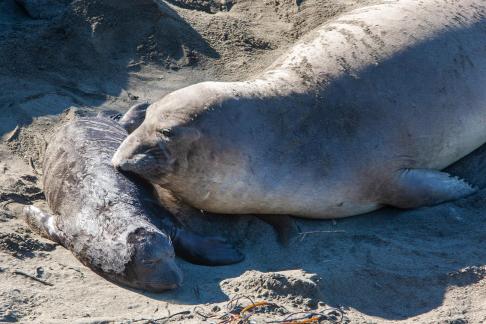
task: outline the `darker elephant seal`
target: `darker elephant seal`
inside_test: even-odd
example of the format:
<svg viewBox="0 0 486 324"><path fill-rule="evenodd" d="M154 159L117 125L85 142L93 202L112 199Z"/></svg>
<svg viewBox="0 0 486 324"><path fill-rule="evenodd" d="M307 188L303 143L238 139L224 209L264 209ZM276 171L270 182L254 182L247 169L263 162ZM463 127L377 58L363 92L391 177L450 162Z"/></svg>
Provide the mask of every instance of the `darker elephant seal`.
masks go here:
<svg viewBox="0 0 486 324"><path fill-rule="evenodd" d="M167 211L159 207L154 200L150 187L134 179L129 178L114 169L110 162L116 149L127 135L126 131L115 121L105 118L80 118L63 126L51 140L45 153L43 185L48 204L53 214L48 214L33 206L25 207L24 212L28 223L47 237L59 243L68 249L84 264L102 276L116 283L139 289L157 292L178 287L182 282L182 274L175 261L175 252L195 263L217 265L237 262L242 259L242 255L220 239L203 237L182 228Z"/></svg>
<svg viewBox="0 0 486 324"><path fill-rule="evenodd" d="M369 212L385 205L407 208L436 204L472 194L476 190L465 182L440 171L486 142L486 4L485 0L430 1L398 0L355 10L325 24L306 36L258 77L244 82L207 82L194 85L171 93L149 107L145 121L122 144L113 158L113 164L118 168L135 173L170 190L183 201L199 209L225 214L289 214L313 218L337 218Z"/></svg>

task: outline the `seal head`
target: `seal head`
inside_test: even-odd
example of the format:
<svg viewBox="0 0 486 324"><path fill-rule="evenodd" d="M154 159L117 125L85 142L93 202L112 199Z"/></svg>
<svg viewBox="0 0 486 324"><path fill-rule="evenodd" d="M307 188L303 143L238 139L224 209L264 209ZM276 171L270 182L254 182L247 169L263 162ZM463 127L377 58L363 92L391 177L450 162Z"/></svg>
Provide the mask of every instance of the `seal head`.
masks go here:
<svg viewBox="0 0 486 324"><path fill-rule="evenodd" d="M132 261L127 265L125 274L126 278L122 279L126 285L136 288L154 292L160 292L181 287L183 279L182 274L175 262L175 254L169 238L161 232L149 232L144 228L140 228L128 235L128 244L133 246L133 250Z"/></svg>
<svg viewBox="0 0 486 324"><path fill-rule="evenodd" d="M131 134L132 136L127 137L113 156L112 163L117 169L141 175L151 182L161 185L166 184L168 180L166 176L182 171L187 168L188 156L194 143L200 140L202 136L199 130L190 126L186 126L186 123L176 118L164 119L166 118L159 119L157 115L163 107L159 105L151 105L147 111L147 117L140 127L136 128ZM168 95L162 103L165 107L178 107L187 108L194 104L194 100L187 98L184 100L171 100L173 96Z"/></svg>

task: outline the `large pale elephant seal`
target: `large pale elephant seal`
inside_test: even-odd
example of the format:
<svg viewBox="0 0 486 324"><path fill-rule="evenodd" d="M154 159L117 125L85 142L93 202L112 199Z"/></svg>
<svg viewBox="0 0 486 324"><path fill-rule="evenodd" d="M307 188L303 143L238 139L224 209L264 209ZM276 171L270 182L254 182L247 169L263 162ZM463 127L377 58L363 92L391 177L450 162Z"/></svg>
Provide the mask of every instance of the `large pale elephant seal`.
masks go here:
<svg viewBox="0 0 486 324"><path fill-rule="evenodd" d="M115 121L105 118L81 118L63 126L51 140L45 153L43 185L48 204L53 214L46 213L34 206L28 206L24 210L28 223L42 234L69 249L83 263L105 278L123 285L156 292L178 287L182 282L182 274L175 261L175 252L194 263L216 265L233 263L242 260L242 255L225 242L217 238L206 238L181 228L166 210L160 208L154 200L150 187L128 178L114 169L110 161L116 149L127 135L126 131Z"/></svg>
<svg viewBox="0 0 486 324"><path fill-rule="evenodd" d="M476 191L465 182L440 171L486 142L486 2L482 0L431 1L399 0L355 10L325 24L305 37L257 78L242 82L205 82L173 92L149 107L145 121L123 142L112 160L116 167L139 174L152 182L160 184L191 205L211 212L235 213L289 214L314 218L336 218L368 212L386 205L407 208L435 204L469 195Z"/></svg>

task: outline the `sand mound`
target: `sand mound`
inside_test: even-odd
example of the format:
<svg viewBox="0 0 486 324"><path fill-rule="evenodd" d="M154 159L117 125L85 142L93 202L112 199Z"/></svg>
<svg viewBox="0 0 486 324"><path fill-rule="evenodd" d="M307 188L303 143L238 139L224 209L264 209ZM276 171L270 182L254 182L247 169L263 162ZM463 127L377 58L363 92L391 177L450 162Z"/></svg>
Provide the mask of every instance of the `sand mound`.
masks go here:
<svg viewBox="0 0 486 324"><path fill-rule="evenodd" d="M149 0L107 1L84 0L80 1L26 1L17 1L25 11L17 10L15 22L10 26L25 29L21 34L5 31L0 47L5 54L0 61L1 68L23 74L42 71L59 72L65 77L98 78L106 79L127 65L136 68L137 64L157 64L176 69L189 64L193 64L198 55L215 56L216 54L205 44L204 40L167 5Z"/></svg>
<svg viewBox="0 0 486 324"><path fill-rule="evenodd" d="M193 73L185 80L180 76L166 75L184 68L191 68L208 59L216 59L218 55L199 34L166 3L148 0L112 1L80 0L75 1L7 0L0 2L0 52L0 86L3 90L0 96L0 104L3 108L0 118L0 136L20 125L30 124L35 117L58 114L70 107L87 107L107 105L125 110L142 96L152 98L182 85L192 81L200 73ZM166 78L166 85L154 87L159 90L152 91L151 83L157 83ZM143 83L139 90L129 91L130 84Z"/></svg>
<svg viewBox="0 0 486 324"><path fill-rule="evenodd" d="M17 128L6 136L8 138L7 143L9 150L17 156L21 157L25 162L29 164L37 176L27 176L26 180L30 180L31 183L39 185L39 179L42 174L42 166L44 158L44 153L51 136L63 125L67 122L79 117L96 116L98 112L92 109L80 108L73 107L64 111L57 116L41 117L37 118L27 125ZM25 189L19 190L24 182L22 178L14 183L17 186L10 191L19 192L25 196ZM27 188L26 190L30 190L30 201L40 197L31 197L32 194L39 193L40 189Z"/></svg>
<svg viewBox="0 0 486 324"><path fill-rule="evenodd" d="M270 301L285 301L298 305L302 304L311 307L316 307L321 297L319 285L320 279L318 275L307 273L301 270L290 270L286 271L265 273L259 271L251 270L245 272L239 277L222 281L220 285L224 293L231 297L239 295L247 296L255 298L263 298Z"/></svg>

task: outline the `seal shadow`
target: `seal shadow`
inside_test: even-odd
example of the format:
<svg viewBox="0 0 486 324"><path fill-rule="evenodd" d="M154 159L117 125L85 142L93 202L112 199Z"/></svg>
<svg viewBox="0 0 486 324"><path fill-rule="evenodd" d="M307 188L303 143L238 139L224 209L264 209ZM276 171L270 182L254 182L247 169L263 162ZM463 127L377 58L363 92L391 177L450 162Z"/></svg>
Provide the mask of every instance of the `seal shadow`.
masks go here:
<svg viewBox="0 0 486 324"><path fill-rule="evenodd" d="M54 15L42 18L36 17L36 12L43 14L50 4L29 2L28 10L14 0L8 0L0 3L0 22L2 26L0 33L0 47L3 56L0 62L0 106L2 110L0 136L11 131L18 125L29 125L35 117L58 114L70 107L103 106L112 101L113 97L127 96L126 101L131 100L126 91L135 74L143 67L152 67L156 75L170 80L173 72L196 65L201 58L217 59L220 55L175 11L162 1L141 0L119 1L57 1ZM191 82L189 77L187 81L178 81L163 87L162 94ZM29 30L24 33L19 41L18 30ZM142 75L139 81L144 82L146 76ZM129 103L120 109L128 109Z"/></svg>

